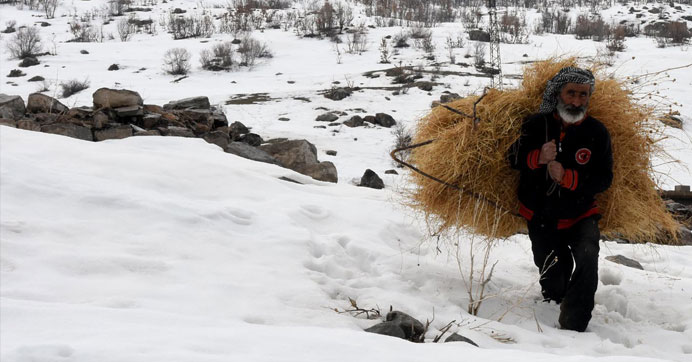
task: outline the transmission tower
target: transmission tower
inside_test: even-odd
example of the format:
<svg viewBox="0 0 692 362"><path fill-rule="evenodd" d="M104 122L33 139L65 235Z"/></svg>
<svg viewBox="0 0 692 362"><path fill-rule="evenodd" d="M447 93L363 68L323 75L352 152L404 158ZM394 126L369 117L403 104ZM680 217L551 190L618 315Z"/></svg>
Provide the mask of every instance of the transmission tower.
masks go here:
<svg viewBox="0 0 692 362"><path fill-rule="evenodd" d="M491 81L491 88L502 89L502 75L500 51L500 37L499 28L497 20L497 15L496 0L487 0L489 19L490 49L490 71L492 76Z"/></svg>

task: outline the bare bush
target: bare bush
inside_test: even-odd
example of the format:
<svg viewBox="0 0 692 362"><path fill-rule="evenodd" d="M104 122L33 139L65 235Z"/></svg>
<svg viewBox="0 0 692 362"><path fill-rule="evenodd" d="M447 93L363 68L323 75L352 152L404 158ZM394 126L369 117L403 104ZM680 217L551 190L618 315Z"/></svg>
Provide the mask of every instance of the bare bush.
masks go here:
<svg viewBox="0 0 692 362"><path fill-rule="evenodd" d="M361 54L367 50L367 34L363 28L362 28L346 36L347 53L354 54Z"/></svg>
<svg viewBox="0 0 692 362"><path fill-rule="evenodd" d="M47 19L51 19L54 18L56 9L60 2L59 0L42 0L42 6Z"/></svg>
<svg viewBox="0 0 692 362"><path fill-rule="evenodd" d="M62 98L66 98L81 91L89 88L90 82L86 79L82 81L74 79L66 82L62 82L59 84L61 89L61 94Z"/></svg>
<svg viewBox="0 0 692 362"><path fill-rule="evenodd" d="M409 47L408 41L409 37L409 35L403 32L401 32L393 37L393 47L396 48L402 48Z"/></svg>
<svg viewBox="0 0 692 362"><path fill-rule="evenodd" d="M477 68L481 68L485 66L485 62L486 44L483 42L478 41L474 45L474 53L473 55L474 59L474 63Z"/></svg>
<svg viewBox="0 0 692 362"><path fill-rule="evenodd" d="M502 39L505 42L513 44L522 44L528 42L528 36L529 32L527 26L525 13L517 14L513 14L503 14L500 23L500 29L503 34Z"/></svg>
<svg viewBox="0 0 692 362"><path fill-rule="evenodd" d="M379 48L380 54L380 63L381 63L385 64L390 63L390 57L392 54L392 50L386 38L382 37Z"/></svg>
<svg viewBox="0 0 692 362"><path fill-rule="evenodd" d="M7 42L6 46L13 58L22 59L40 53L42 48L41 39L38 28L32 27L19 28L20 29L13 34Z"/></svg>
<svg viewBox="0 0 692 362"><path fill-rule="evenodd" d="M335 20L335 13L334 9L328 0L325 0L324 4L319 10L316 15L316 22L317 28L319 32L324 34L331 35L334 30Z"/></svg>
<svg viewBox="0 0 692 362"><path fill-rule="evenodd" d="M127 42L130 38L133 33L134 28L131 24L129 19L123 18L121 18L117 23L117 29L119 37L122 42Z"/></svg>
<svg viewBox="0 0 692 362"><path fill-rule="evenodd" d="M187 49L183 48L172 48L167 51L164 55L164 69L168 74L175 75L185 75L189 72L191 67L190 62L191 54Z"/></svg>
<svg viewBox="0 0 692 362"><path fill-rule="evenodd" d="M102 26L98 28L92 24L90 20L79 20L75 18L73 21L68 23L70 31L73 34L74 38L69 41L76 42L102 42L104 38L103 30Z"/></svg>
<svg viewBox="0 0 692 362"><path fill-rule="evenodd" d="M587 14L580 14L577 18L574 30L576 39L592 39L596 41L601 41L607 38L610 31L610 26L605 23L600 16L595 17L592 21Z"/></svg>
<svg viewBox="0 0 692 362"><path fill-rule="evenodd" d="M671 39L671 43L676 44L685 44L689 41L692 36L688 28L687 27L687 23L683 21L678 22L671 22L667 24L665 31L667 37Z"/></svg>
<svg viewBox="0 0 692 362"><path fill-rule="evenodd" d="M240 65L245 66L253 66L258 58L270 58L273 56L270 50L266 44L259 41L249 36L244 37L241 42L241 43L237 51L240 55L241 58Z"/></svg>
<svg viewBox="0 0 692 362"><path fill-rule="evenodd" d="M606 47L611 51L620 51L620 52L625 50L625 46L624 42L625 38L625 26L619 25L613 29L609 35Z"/></svg>
<svg viewBox="0 0 692 362"><path fill-rule="evenodd" d="M131 0L110 0L108 1L109 5L110 15L115 16L121 16L129 7L132 2Z"/></svg>
<svg viewBox="0 0 692 362"><path fill-rule="evenodd" d="M197 37L210 37L215 31L215 26L212 18L209 14L184 16L179 16L171 12L169 15L169 20L167 24L169 33L171 33L176 40Z"/></svg>
<svg viewBox="0 0 692 362"><path fill-rule="evenodd" d="M344 28L350 25L354 18L353 11L350 5L344 2L338 1L334 6L334 14L336 25L339 29L339 33L343 32Z"/></svg>
<svg viewBox="0 0 692 362"><path fill-rule="evenodd" d="M203 69L215 71L226 70L230 70L234 63L233 58L232 42L225 42L223 43L214 45L211 50L203 50L200 54L200 60Z"/></svg>
<svg viewBox="0 0 692 362"><path fill-rule="evenodd" d="M408 128L400 123L396 123L398 124L394 125L391 132L394 137L394 142L392 150L405 148L411 146L413 141L413 132ZM403 150L397 153L402 161L407 162L411 153L411 149L407 150ZM404 167L397 163L397 167Z"/></svg>

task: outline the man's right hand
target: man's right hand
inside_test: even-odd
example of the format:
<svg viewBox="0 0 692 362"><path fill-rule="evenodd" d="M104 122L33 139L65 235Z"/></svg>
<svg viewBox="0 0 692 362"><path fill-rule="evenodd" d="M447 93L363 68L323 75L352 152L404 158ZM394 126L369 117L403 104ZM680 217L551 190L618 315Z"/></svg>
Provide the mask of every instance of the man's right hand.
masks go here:
<svg viewBox="0 0 692 362"><path fill-rule="evenodd" d="M551 141L544 144L541 148L538 163L541 164L546 164L554 160L557 154L557 149L556 145L555 140L551 140Z"/></svg>

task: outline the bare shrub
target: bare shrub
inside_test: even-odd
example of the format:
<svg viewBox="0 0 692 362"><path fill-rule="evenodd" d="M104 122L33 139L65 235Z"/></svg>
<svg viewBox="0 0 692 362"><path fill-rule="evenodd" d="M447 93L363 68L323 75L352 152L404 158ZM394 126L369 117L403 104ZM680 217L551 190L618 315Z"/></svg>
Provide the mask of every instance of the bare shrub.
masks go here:
<svg viewBox="0 0 692 362"><path fill-rule="evenodd" d="M473 55L474 59L474 63L477 68L481 68L485 66L485 62L486 44L483 42L478 41L474 45L474 53Z"/></svg>
<svg viewBox="0 0 692 362"><path fill-rule="evenodd" d="M70 31L73 35L75 37L69 41L76 42L102 42L104 38L103 30L102 27L98 28L93 25L90 20L79 20L75 18L73 21L68 23Z"/></svg>
<svg viewBox="0 0 692 362"><path fill-rule="evenodd" d="M214 45L211 50L203 50L200 54L200 60L203 69L215 71L226 70L230 70L234 63L233 60L233 51L231 42L226 42Z"/></svg>
<svg viewBox="0 0 692 362"><path fill-rule="evenodd" d="M130 19L122 18L117 22L117 29L119 37L122 42L127 42L130 38L133 33L134 27L130 24Z"/></svg>
<svg viewBox="0 0 692 362"><path fill-rule="evenodd" d="M59 84L61 89L61 94L62 98L66 98L81 91L89 88L90 82L86 79L82 81L74 79L66 82L62 82Z"/></svg>
<svg viewBox="0 0 692 362"><path fill-rule="evenodd" d="M115 16L119 16L123 15L124 11L127 10L132 2L131 0L109 0L108 2L110 6L109 7L110 15Z"/></svg>
<svg viewBox="0 0 692 362"><path fill-rule="evenodd" d="M209 37L216 31L213 19L209 14L184 16L178 16L172 12L169 13L168 30L176 40L194 37Z"/></svg>
<svg viewBox="0 0 692 362"><path fill-rule="evenodd" d="M665 30L666 32L666 37L671 38L671 43L676 44L683 44L687 43L692 35L687 27L687 23L683 21L678 22L672 22L668 23Z"/></svg>
<svg viewBox="0 0 692 362"><path fill-rule="evenodd" d="M21 28L13 34L7 42L6 46L13 58L22 59L37 54L41 52L41 39L38 28L32 27L25 28Z"/></svg>
<svg viewBox="0 0 692 362"><path fill-rule="evenodd" d="M361 54L367 50L367 34L363 28L362 28L346 36L347 53L354 54Z"/></svg>
<svg viewBox="0 0 692 362"><path fill-rule="evenodd" d="M325 34L329 35L333 32L335 25L335 11L331 4L326 0L316 15L316 23L318 31Z"/></svg>
<svg viewBox="0 0 692 362"><path fill-rule="evenodd" d="M392 54L392 50L386 38L382 37L379 48L380 54L380 63L387 64L385 63L390 63L390 57Z"/></svg>
<svg viewBox="0 0 692 362"><path fill-rule="evenodd" d="M396 123L398 124L394 125L391 132L394 137L394 142L392 150L405 148L412 145L413 137L413 132L408 128L400 123ZM411 153L411 149L407 150L404 150L397 153L402 161L407 162ZM403 166L396 162L396 167L403 167Z"/></svg>
<svg viewBox="0 0 692 362"><path fill-rule="evenodd" d="M237 51L240 55L241 58L240 65L247 66L253 66L258 58L270 58L273 56L270 50L266 44L259 41L249 36L244 37L241 42L241 43Z"/></svg>
<svg viewBox="0 0 692 362"><path fill-rule="evenodd" d="M396 48L402 48L409 47L408 41L409 37L409 35L403 32L401 32L393 37L393 47Z"/></svg>
<svg viewBox="0 0 692 362"><path fill-rule="evenodd" d="M595 17L592 21L587 14L580 14L577 18L574 29L576 39L592 39L596 41L601 41L607 38L610 32L610 26L605 23L600 16Z"/></svg>
<svg viewBox="0 0 692 362"><path fill-rule="evenodd" d="M416 26L412 28L411 29L409 33L410 37L414 39L418 39L431 38L432 36L432 30L421 26Z"/></svg>
<svg viewBox="0 0 692 362"><path fill-rule="evenodd" d="M354 18L353 11L350 5L344 2L339 1L335 4L334 9L334 14L336 25L339 29L339 33L341 33L345 27L350 25Z"/></svg>
<svg viewBox="0 0 692 362"><path fill-rule="evenodd" d="M625 46L624 42L625 38L625 26L619 25L613 29L609 36L606 46L608 50L615 51L620 51L620 52L625 50Z"/></svg>
<svg viewBox="0 0 692 362"><path fill-rule="evenodd" d="M187 49L183 48L173 48L166 51L164 55L164 69L168 74L175 75L187 75L191 67L190 62L191 54Z"/></svg>
<svg viewBox="0 0 692 362"><path fill-rule="evenodd" d="M528 42L528 34L529 34L526 21L525 13L517 14L513 14L503 14L500 23L500 29L503 33L503 41L512 44L520 44Z"/></svg>
<svg viewBox="0 0 692 362"><path fill-rule="evenodd" d="M59 0L42 0L42 6L47 19L51 19L54 18L56 9L60 2Z"/></svg>

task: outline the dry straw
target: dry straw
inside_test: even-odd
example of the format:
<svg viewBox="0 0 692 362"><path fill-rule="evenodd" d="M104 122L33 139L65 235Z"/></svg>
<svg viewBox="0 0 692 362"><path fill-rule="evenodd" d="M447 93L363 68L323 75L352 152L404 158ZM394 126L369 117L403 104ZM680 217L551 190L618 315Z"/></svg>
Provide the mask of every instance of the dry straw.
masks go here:
<svg viewBox="0 0 692 362"><path fill-rule="evenodd" d="M563 59L552 59L532 64L525 69L523 82L519 89L500 91L491 88L477 106L478 123L438 106L418 124L414 143L435 139L431 144L413 150L410 161L414 166L431 175L459 187L462 191L451 188L417 173L412 174L416 187L412 195L412 205L423 212L436 233L453 232L460 228L488 237L506 237L525 229L525 221L517 215L519 205L516 195L519 173L509 167L506 154L511 145L518 139L522 120L539 108L546 82L562 68L568 66L578 66L575 58ZM603 77L598 70L592 67L597 77L596 87L589 106L589 114L603 122L611 134L614 160L614 180L609 190L596 197L603 216L600 222L602 233L638 242L676 243L678 225L666 209L656 190L650 160L657 150L649 121L653 114L653 109L637 104L623 82ZM446 104L451 107L467 114L473 114L473 104L480 97L472 96Z"/></svg>

